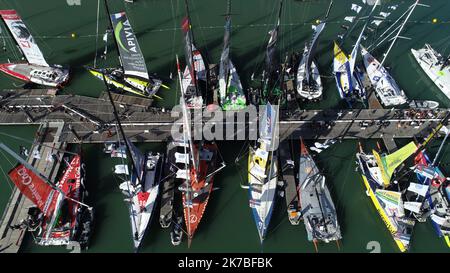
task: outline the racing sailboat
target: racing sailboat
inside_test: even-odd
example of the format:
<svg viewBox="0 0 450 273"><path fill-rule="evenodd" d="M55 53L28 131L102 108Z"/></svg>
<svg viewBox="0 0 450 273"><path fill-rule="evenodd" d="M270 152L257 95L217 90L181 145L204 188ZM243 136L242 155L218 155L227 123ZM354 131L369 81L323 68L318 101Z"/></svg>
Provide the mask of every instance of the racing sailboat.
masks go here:
<svg viewBox="0 0 450 273"><path fill-rule="evenodd" d="M432 162L424 150L418 153L414 160L415 164L414 171L417 175L418 180L425 186L427 187L422 195L427 199L420 208L420 210L417 214L424 220L428 217L430 218L434 229L439 237L444 239L447 245L450 247L450 184L447 178L437 164L437 159L441 152L444 144L449 135L450 131L445 126L446 135L440 146L438 151L433 161Z"/></svg>
<svg viewBox="0 0 450 273"><path fill-rule="evenodd" d="M253 147L249 147L248 167L248 191L249 203L258 232L261 244L263 243L270 223L275 202L278 176L277 154L278 138L277 123L278 125L278 107L274 107L269 103L265 108L264 116L260 121L260 135L258 140Z"/></svg>
<svg viewBox="0 0 450 273"><path fill-rule="evenodd" d="M337 87L340 97L346 101L351 108L353 103L356 100L366 101L366 92L359 73L355 68L357 56L362 38L365 31L379 0L377 0L372 9L364 26L350 55L351 56L347 56L336 42L334 42L334 52L333 69Z"/></svg>
<svg viewBox="0 0 450 273"><path fill-rule="evenodd" d="M186 231L188 238L188 247L190 247L193 237L203 216L213 189L214 175L226 165L222 162L222 166L217 166L218 156L218 149L217 144L213 142L199 141L194 142L191 135L191 128L190 119L188 116L189 111L187 105L185 97L185 92L183 84L183 78L177 55L177 66L178 74L181 90L181 94L180 103L182 107L183 125L183 140L189 145L183 145L184 149L184 153L175 153L176 163L183 163L185 168L177 171L176 177L184 180L179 189L182 193L182 200L185 223L186 223Z"/></svg>
<svg viewBox="0 0 450 273"><path fill-rule="evenodd" d="M280 29L280 23L283 5L283 0L280 0L277 20L274 28L269 31L269 40L266 49L264 69L260 79L256 80L253 79L254 75L252 75L252 82L256 82L255 86L248 89L248 95L250 104L257 105L264 105L268 102L278 101L278 98L282 95L282 91L279 87L281 78L280 69L280 65L278 55L278 37Z"/></svg>
<svg viewBox="0 0 450 273"><path fill-rule="evenodd" d="M447 120L450 114L447 114L438 125L421 143L417 144L413 141L409 143L393 153L380 155L377 151L373 150L371 155L364 153L360 143L360 152L356 154L358 168L362 176L364 184L367 190L366 192L374 204L383 221L392 235L400 251L404 252L408 250L411 237L416 218L414 214L417 214L422 206L425 199L420 197L425 195L423 191L427 192L427 187L426 183L414 184L407 181L400 181L403 175L395 179L394 178L399 172L398 167L402 165L405 161L413 155L418 155L443 126L443 121ZM408 196L416 196L415 200Z"/></svg>
<svg viewBox="0 0 450 273"><path fill-rule="evenodd" d="M313 242L317 250L317 243L320 241L326 242L337 241L342 238L339 225L337 219L337 213L329 191L325 183L325 177L320 172L308 150L301 139L301 147L299 165L299 171L298 175L299 183L298 189L304 223L308 236L308 240Z"/></svg>
<svg viewBox="0 0 450 273"><path fill-rule="evenodd" d="M407 10L397 21L398 22L402 17L406 15L404 22L398 27L398 31L396 35L393 39L381 62L380 62L371 55L365 47L361 47L361 53L363 58L363 62L372 85L374 86L376 93L384 106L393 106L405 104L407 102L407 98L403 90L401 90L393 78L383 65L388 55L393 47L405 25L414 10L419 3L419 0L418 0L413 4ZM396 22L390 26L380 37L384 37L382 41L378 45L385 41L390 35L384 36L390 29L396 25Z"/></svg>
<svg viewBox="0 0 450 273"><path fill-rule="evenodd" d="M36 243L45 246L53 246L68 245L74 242L78 243L81 248L87 248L90 238L93 221L93 209L82 202L87 193L84 186L85 172L80 155L76 154L71 155L70 161L62 161L67 165L56 183L51 182L26 161L4 144L0 142L0 148L7 152L20 162L17 166L10 171L8 175L11 180L24 196L33 202L35 206L29 209L26 224L28 230L33 232Z"/></svg>
<svg viewBox="0 0 450 273"><path fill-rule="evenodd" d="M21 63L8 63L0 64L0 70L8 75L24 81L42 85L60 88L68 82L69 78L69 70L59 65L49 65L45 59L35 40L20 17L15 10L0 10L0 15L23 55L27 62Z"/></svg>
<svg viewBox="0 0 450 273"><path fill-rule="evenodd" d="M303 55L299 63L297 73L297 90L299 97L303 100L313 101L317 101L322 98L323 88L318 68L316 64L313 60L318 43L318 39L321 33L324 29L326 25L326 21L334 1L331 1L326 14L325 20L315 27L312 39L309 44L305 44Z"/></svg>
<svg viewBox="0 0 450 273"><path fill-rule="evenodd" d="M97 78L103 81L103 75L105 75L106 83L114 90L121 92L126 92L145 97L150 97L154 96L160 98L156 94L161 87L168 88L167 86L163 85L161 80L153 76L149 75L144 57L130 23L125 12L110 14L107 1L105 0L105 5L109 20L112 30L115 43L118 53L121 68L104 68L88 67L89 72Z"/></svg>
<svg viewBox="0 0 450 273"><path fill-rule="evenodd" d="M450 99L450 55L446 58L439 53L435 50L429 44L425 44L423 48L417 50L411 49L412 54L423 70L428 76L444 94L448 98Z"/></svg>
<svg viewBox="0 0 450 273"><path fill-rule="evenodd" d="M129 214L132 229L134 248L136 252L140 246L152 217L155 213L156 201L159 194L159 183L162 175L163 157L162 155L149 152L147 155L142 154L134 145L134 144L126 138L131 155L134 159L136 169L128 178L128 164L115 165L115 173L125 175L126 179L118 186L126 198L125 200L128 204Z"/></svg>
<svg viewBox="0 0 450 273"><path fill-rule="evenodd" d="M203 57L201 53L195 45L189 13L188 0L185 0L186 16L182 21L182 27L185 52L186 66L182 78L182 89L186 107L189 109L201 109L205 103L207 98L203 94L202 89L199 83L207 83L208 79L208 71Z"/></svg>
<svg viewBox="0 0 450 273"><path fill-rule="evenodd" d="M408 250L413 229L415 222L413 218L405 216L404 204L402 196L402 192L398 187L397 183L391 182L394 171L399 166L408 158L416 152L418 148L413 141L391 154L379 156L381 155L373 149L372 154L365 154L360 146L360 152L356 154L358 166L361 173L367 194L371 199L387 227L391 233L397 245L401 252Z"/></svg>
<svg viewBox="0 0 450 273"><path fill-rule="evenodd" d="M246 107L246 99L239 76L236 69L229 56L230 54L231 21L231 0L229 0L228 5L228 9L226 17L224 40L224 47L221 55L219 73L219 86L220 102L222 109L227 110L237 110L242 109Z"/></svg>

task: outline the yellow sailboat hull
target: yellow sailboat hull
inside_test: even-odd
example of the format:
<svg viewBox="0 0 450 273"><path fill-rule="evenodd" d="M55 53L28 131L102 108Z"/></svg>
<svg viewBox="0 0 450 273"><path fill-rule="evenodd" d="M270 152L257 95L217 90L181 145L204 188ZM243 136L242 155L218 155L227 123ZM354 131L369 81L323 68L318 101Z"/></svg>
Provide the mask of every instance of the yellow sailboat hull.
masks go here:
<svg viewBox="0 0 450 273"><path fill-rule="evenodd" d="M362 175L363 180L369 196L371 200L382 219L384 223L390 232L393 236L394 240L398 247L401 252L406 252L407 248L403 243L401 240L395 238L395 236L397 232L397 228L393 225L390 222L389 218L383 209L369 184L369 183L365 175Z"/></svg>
<svg viewBox="0 0 450 273"><path fill-rule="evenodd" d="M107 83L112 85L117 88L123 90L127 92L138 95L142 97L148 97L141 92L143 91L137 91L137 90L117 81L113 79L105 73L105 78ZM100 72L93 69L88 69L91 74L97 78L103 80L103 73ZM138 79L131 78L127 79L130 80L142 85L143 85L147 84L145 82ZM161 97L155 94L153 96L159 99L163 99Z"/></svg>

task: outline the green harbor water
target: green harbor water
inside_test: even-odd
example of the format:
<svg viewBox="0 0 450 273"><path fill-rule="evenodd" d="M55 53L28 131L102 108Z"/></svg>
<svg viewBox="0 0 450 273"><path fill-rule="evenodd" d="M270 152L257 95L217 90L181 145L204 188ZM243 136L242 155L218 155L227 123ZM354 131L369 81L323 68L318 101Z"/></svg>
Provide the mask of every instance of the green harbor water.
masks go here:
<svg viewBox="0 0 450 273"><path fill-rule="evenodd" d="M314 252L314 246L308 242L303 224L292 226L287 219L285 201L279 198L266 241L261 248L245 190L241 189L246 170L246 162L234 163L244 142L219 142L219 148L228 166L215 177L215 185L219 190L214 191L190 249L185 241L176 248L170 243L169 230L162 230L155 216L140 251L149 252ZM62 93L98 96L104 89L102 82L89 75L83 67L94 63L96 43L97 0L79 0L80 5L68 5L78 0L5 1L0 0L0 9L16 9L34 36L49 63L66 64L72 68L72 80ZM339 251L335 244L319 244L319 252L369 252L368 242L380 242L382 252L398 252L395 244L365 192L361 177L355 170L355 156L358 141L342 141L317 156L317 162L325 174L337 211L343 237ZM146 59L149 71L159 74L172 89L159 92L163 100L156 101L156 105L171 108L178 99L176 81L170 79L171 74L176 77L175 54L183 55L180 23L185 13L183 0L139 0L132 4L126 4L122 1L109 1L111 12L126 11ZM399 40L385 63L409 98L437 100L442 107L450 107L450 102L418 67L409 50L429 43L444 54L450 53L446 48L450 34L450 2L446 0L423 0L432 7L417 7L401 36L408 36L412 40ZM119 182L111 172L116 161L103 154L101 145L83 144L82 154L87 167L88 202L94 206L96 215L93 237L88 252L132 252L131 231L127 209L118 187ZM251 75L261 73L268 32L275 22L278 9L278 0L234 0L232 4L233 28L231 53L244 85L248 86ZM312 35L311 24L324 17L329 2L324 0L295 1L285 0L281 22L280 44L282 56L289 52L301 50ZM340 108L345 106L339 100L334 80L331 76L332 52L332 41L345 31L340 26L350 24L342 19L355 13L350 10L352 2L361 5L361 1L335 0L326 29L321 37L316 56L324 83L324 101L302 107L315 109ZM218 62L222 48L224 15L227 0L189 0L192 24L197 45L207 56L211 63ZM431 223L416 223L410 252L450 252L444 242L436 236ZM37 126L0 126L0 140L18 152L19 145L30 146ZM0 156L0 211L6 206L13 186L5 174L15 163L12 158ZM64 247L37 247L28 235L22 248L22 252L65 252ZM102 1L100 1L98 48L100 54L104 49L103 34L108 24ZM414 1L383 1L382 11L387 11L388 5L399 5L387 19L394 20ZM19 52L11 43L11 38L5 38L6 51L0 53L0 62L17 61ZM117 53L110 38L106 61L97 57L97 66L118 66ZM18 88L21 83L2 74L0 78L0 88ZM344 43L344 49L349 52L362 26L361 22ZM140 150L165 151L165 144L138 144ZM450 156L446 145L442 159L444 173L450 174ZM374 30L363 44L368 45L375 35L382 33L388 24L381 24L378 29L372 24ZM362 140L366 149L376 147L376 140ZM428 147L433 156L440 141L435 141ZM386 46L374 51L374 55L381 58ZM13 135L27 140L14 139L5 135ZM430 23L434 17L439 21L435 24ZM405 144L405 140L399 140L398 145ZM2 36L6 34L2 24Z"/></svg>

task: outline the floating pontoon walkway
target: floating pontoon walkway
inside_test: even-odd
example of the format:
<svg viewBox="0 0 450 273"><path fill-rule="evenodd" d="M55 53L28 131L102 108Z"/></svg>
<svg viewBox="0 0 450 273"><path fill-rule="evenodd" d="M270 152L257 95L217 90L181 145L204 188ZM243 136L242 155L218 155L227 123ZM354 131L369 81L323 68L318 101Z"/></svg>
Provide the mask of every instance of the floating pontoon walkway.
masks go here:
<svg viewBox="0 0 450 273"><path fill-rule="evenodd" d="M1 220L0 231L0 252L7 253L17 253L19 250L26 232L28 230L24 227L20 228L18 227L24 219L26 220L28 212L28 208L35 205L31 201L21 194L19 190L14 186L12 193ZM60 136L64 129L64 123L55 121L56 122L49 122L41 125L37 132L37 136L36 143L44 144L46 146L34 145L30 151L38 150L41 157L41 159L33 158L31 151L28 161L31 164L46 177L51 181L54 181L59 169L59 163L56 159L51 162L47 160L47 154L54 154L55 149L65 149L65 144L59 141Z"/></svg>
<svg viewBox="0 0 450 273"><path fill-rule="evenodd" d="M326 110L300 110L293 112L280 112L279 130L281 139L291 136L298 139L301 135L304 139L325 139L336 138L340 139L393 138L410 138L414 136L426 136L446 114L450 110L444 109L429 111L419 111L407 109L359 109L347 110L330 109ZM15 125L40 124L50 121L64 121L66 128L61 136L62 141L69 143L98 143L117 140L115 119L112 108L108 100L74 95L38 96L27 93L19 93L11 95L11 91L0 91L2 98L0 102L0 125ZM121 103L116 102L116 107L126 134L132 141L143 142L164 142L171 134L172 129L179 129L182 124L181 119L181 108L177 112L146 106L136 106L137 101L125 103L123 99ZM224 131L216 140L241 140L248 139L251 134L257 133L256 123L248 120L239 122L235 121L236 117L248 115L248 110L237 112L227 112L231 119L223 118L215 120L203 117L203 123L215 124L217 129L220 125ZM243 137L239 138L237 133L243 131ZM193 128L199 128L196 124Z"/></svg>

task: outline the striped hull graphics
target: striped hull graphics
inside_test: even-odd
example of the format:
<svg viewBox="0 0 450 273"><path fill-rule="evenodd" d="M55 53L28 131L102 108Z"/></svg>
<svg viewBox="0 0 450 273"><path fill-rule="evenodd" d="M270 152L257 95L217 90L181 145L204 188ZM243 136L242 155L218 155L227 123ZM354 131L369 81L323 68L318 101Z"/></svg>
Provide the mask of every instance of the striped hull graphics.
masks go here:
<svg viewBox="0 0 450 273"><path fill-rule="evenodd" d="M253 157L255 156L255 151L250 147L249 162L249 173L248 177L249 185L248 193L249 203L261 243L263 242L266 236L272 215L276 195L277 185L277 164L273 163L272 172L265 178L251 174L250 170L254 165ZM277 157L275 153L272 155L273 162L277 162Z"/></svg>
<svg viewBox="0 0 450 273"><path fill-rule="evenodd" d="M366 100L366 94L365 89L359 76L355 70L354 75L349 80L348 73L344 72L336 72L335 75L336 85L339 92L340 97L348 103L350 107L352 102L355 98L357 99ZM347 88L344 86L349 86Z"/></svg>
<svg viewBox="0 0 450 273"><path fill-rule="evenodd" d="M218 149L216 144L203 144L203 149L213 154L210 161L200 159L199 170L196 177L194 168L192 166L190 173L190 182L189 191L183 191L182 198L184 215L189 243L189 245L205 212L213 187L214 175L208 175L215 171L216 167L217 153Z"/></svg>
<svg viewBox="0 0 450 273"><path fill-rule="evenodd" d="M159 89L161 85L161 81L155 81L155 83L152 87L152 83L141 80L136 78L130 77L125 78L121 77L120 79L116 77L111 74L115 69L102 69L88 68L89 72L94 76L99 79L103 81L103 76L104 74L107 84L112 86L118 90L134 94L139 96L146 97L155 97L161 99L161 97L157 96L156 93ZM142 88L137 88L134 86L146 86Z"/></svg>
<svg viewBox="0 0 450 273"><path fill-rule="evenodd" d="M391 234L398 248L402 253L408 250L412 232L412 229L414 225L414 221L410 220L405 217L396 217L394 213L394 215L388 215L387 210L390 210L387 206L383 201L377 194L383 190L375 181L370 172L366 164L365 160L361 158L361 154L357 154L358 161L364 185L365 185L367 194L370 198L382 220L387 228Z"/></svg>
<svg viewBox="0 0 450 273"><path fill-rule="evenodd" d="M1 71L10 76L23 81L51 87L55 87L59 88L63 86L68 83L69 79L69 70L55 66L42 66L26 63L7 63L3 64L0 64L0 71Z"/></svg>

